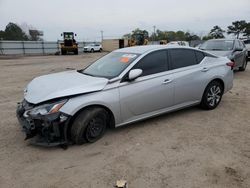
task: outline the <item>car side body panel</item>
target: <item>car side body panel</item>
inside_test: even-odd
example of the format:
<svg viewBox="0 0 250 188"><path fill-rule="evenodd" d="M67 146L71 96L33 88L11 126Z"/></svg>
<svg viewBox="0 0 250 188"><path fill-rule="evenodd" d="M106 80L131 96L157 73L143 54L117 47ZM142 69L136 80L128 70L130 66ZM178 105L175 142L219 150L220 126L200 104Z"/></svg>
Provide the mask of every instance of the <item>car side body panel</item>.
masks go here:
<svg viewBox="0 0 250 188"><path fill-rule="evenodd" d="M68 99L70 100L59 110L62 112L68 114L72 116L74 115L80 110L87 107L95 105L99 105L103 106L107 108L113 113L115 120L116 123L121 123L120 107L119 96L119 91L117 86L119 82L115 82L117 83L112 83L112 84L111 88L105 89L104 90L91 93L85 94Z"/></svg>
<svg viewBox="0 0 250 188"><path fill-rule="evenodd" d="M140 77L134 81L130 82L122 82L119 87L120 95L121 113L123 122L129 121L140 115L163 109L167 107L173 106L174 92L174 85L171 81L173 76L166 71L166 72L151 75L142 77ZM169 83L165 83L168 81L169 79Z"/></svg>
<svg viewBox="0 0 250 188"><path fill-rule="evenodd" d="M206 57L200 64L188 67L167 71L153 75L138 78L134 81L130 82L121 82L121 78L117 78L117 80L111 83L108 83L106 87L101 91L85 94L71 98L60 110L63 113L73 116L80 110L89 106L98 105L104 106L110 110L113 113L116 127L144 119L180 109L190 106L199 104L202 98L203 93L208 83L215 79L219 79L223 81L225 87L224 92L226 92L232 88L233 78L233 72L230 67L225 64L231 60L223 57L220 58ZM168 84L162 84L167 79L173 81ZM204 67L208 68L208 71L202 72Z"/></svg>

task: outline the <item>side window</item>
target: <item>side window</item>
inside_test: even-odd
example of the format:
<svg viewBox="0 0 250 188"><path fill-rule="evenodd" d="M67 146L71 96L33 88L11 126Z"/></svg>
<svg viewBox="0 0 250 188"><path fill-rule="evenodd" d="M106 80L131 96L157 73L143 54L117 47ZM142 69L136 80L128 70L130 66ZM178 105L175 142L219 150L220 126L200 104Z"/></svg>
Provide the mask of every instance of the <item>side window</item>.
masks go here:
<svg viewBox="0 0 250 188"><path fill-rule="evenodd" d="M197 51L195 51L196 59L199 64L202 60L203 60L205 56L203 52Z"/></svg>
<svg viewBox="0 0 250 188"><path fill-rule="evenodd" d="M185 67L197 64L197 62L195 52L194 50L182 49L171 49L170 51L171 63L172 67L170 68L175 69Z"/></svg>
<svg viewBox="0 0 250 188"><path fill-rule="evenodd" d="M142 76L144 76L161 72L168 70L167 57L167 52L164 50L159 51L153 52L147 55L136 64L133 68L134 69L142 69L143 71Z"/></svg>

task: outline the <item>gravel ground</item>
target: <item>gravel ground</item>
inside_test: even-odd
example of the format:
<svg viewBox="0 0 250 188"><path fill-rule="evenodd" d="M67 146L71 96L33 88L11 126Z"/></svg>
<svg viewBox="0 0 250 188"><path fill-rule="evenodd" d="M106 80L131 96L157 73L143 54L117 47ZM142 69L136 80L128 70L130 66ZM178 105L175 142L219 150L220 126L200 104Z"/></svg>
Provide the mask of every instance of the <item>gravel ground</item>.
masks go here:
<svg viewBox="0 0 250 188"><path fill-rule="evenodd" d="M104 137L96 143L79 146L70 146L66 151L59 148L45 148L30 145L28 141L24 141L24 136L15 116L16 103L23 98L23 89L27 83L37 76L65 70L69 68L79 68L84 67L104 54L92 54L73 56L48 56L4 58L0 56L0 84L1 88L0 99L0 187L49 187L53 188L60 187L94 187L111 188L118 179L126 179L130 188L153 188L180 187L191 188L212 187L219 188L223 187L230 188L241 187L250 188L250 65L245 72L235 72L234 88L224 96L222 101L218 108L212 111L205 111L195 107L183 110L112 130L108 130Z"/></svg>

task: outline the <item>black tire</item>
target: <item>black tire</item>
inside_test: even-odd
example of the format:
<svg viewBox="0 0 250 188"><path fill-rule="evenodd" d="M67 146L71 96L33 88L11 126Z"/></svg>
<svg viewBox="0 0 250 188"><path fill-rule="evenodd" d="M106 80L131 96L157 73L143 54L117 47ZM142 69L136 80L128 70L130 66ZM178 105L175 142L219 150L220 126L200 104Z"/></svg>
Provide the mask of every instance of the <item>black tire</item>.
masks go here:
<svg viewBox="0 0 250 188"><path fill-rule="evenodd" d="M102 52L102 48L100 48L99 52Z"/></svg>
<svg viewBox="0 0 250 188"><path fill-rule="evenodd" d="M65 55L66 54L64 50L61 50L61 55Z"/></svg>
<svg viewBox="0 0 250 188"><path fill-rule="evenodd" d="M94 53L94 49L91 49L91 53Z"/></svg>
<svg viewBox="0 0 250 188"><path fill-rule="evenodd" d="M212 110L216 108L219 104L222 98L223 93L223 91L224 93L222 84L218 81L214 80L215 81L210 82L207 86L204 92L200 106L204 109L208 110Z"/></svg>
<svg viewBox="0 0 250 188"><path fill-rule="evenodd" d="M239 67L239 71L245 71L245 70L247 66L247 58L245 58L244 62L242 66L243 67Z"/></svg>
<svg viewBox="0 0 250 188"><path fill-rule="evenodd" d="M105 132L107 126L108 114L105 109L95 107L83 110L76 118L73 123L71 129L71 140L76 144L80 145L87 142L93 143L94 142L101 138Z"/></svg>
<svg viewBox="0 0 250 188"><path fill-rule="evenodd" d="M76 49L74 54L77 55L78 55L78 49Z"/></svg>

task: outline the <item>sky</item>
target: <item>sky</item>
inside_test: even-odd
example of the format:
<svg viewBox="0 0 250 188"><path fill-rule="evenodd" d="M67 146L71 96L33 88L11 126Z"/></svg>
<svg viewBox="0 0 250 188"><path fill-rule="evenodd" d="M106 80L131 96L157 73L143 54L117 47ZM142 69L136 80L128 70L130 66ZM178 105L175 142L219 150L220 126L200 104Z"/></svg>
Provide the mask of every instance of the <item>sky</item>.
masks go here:
<svg viewBox="0 0 250 188"><path fill-rule="evenodd" d="M100 41L101 37L101 29L105 38L118 38L131 31L136 28L145 29L152 34L154 25L157 29L170 31L171 30L176 31L180 30L192 32L200 36L205 36L214 25L218 25L224 29L234 21L239 20L243 20L250 21L250 0L125 0L49 0L0 0L0 30L4 30L6 25L10 22L17 23L23 27L28 25L44 32L43 39L47 41L54 41L60 39L62 31L72 31L77 33L77 41Z"/></svg>

